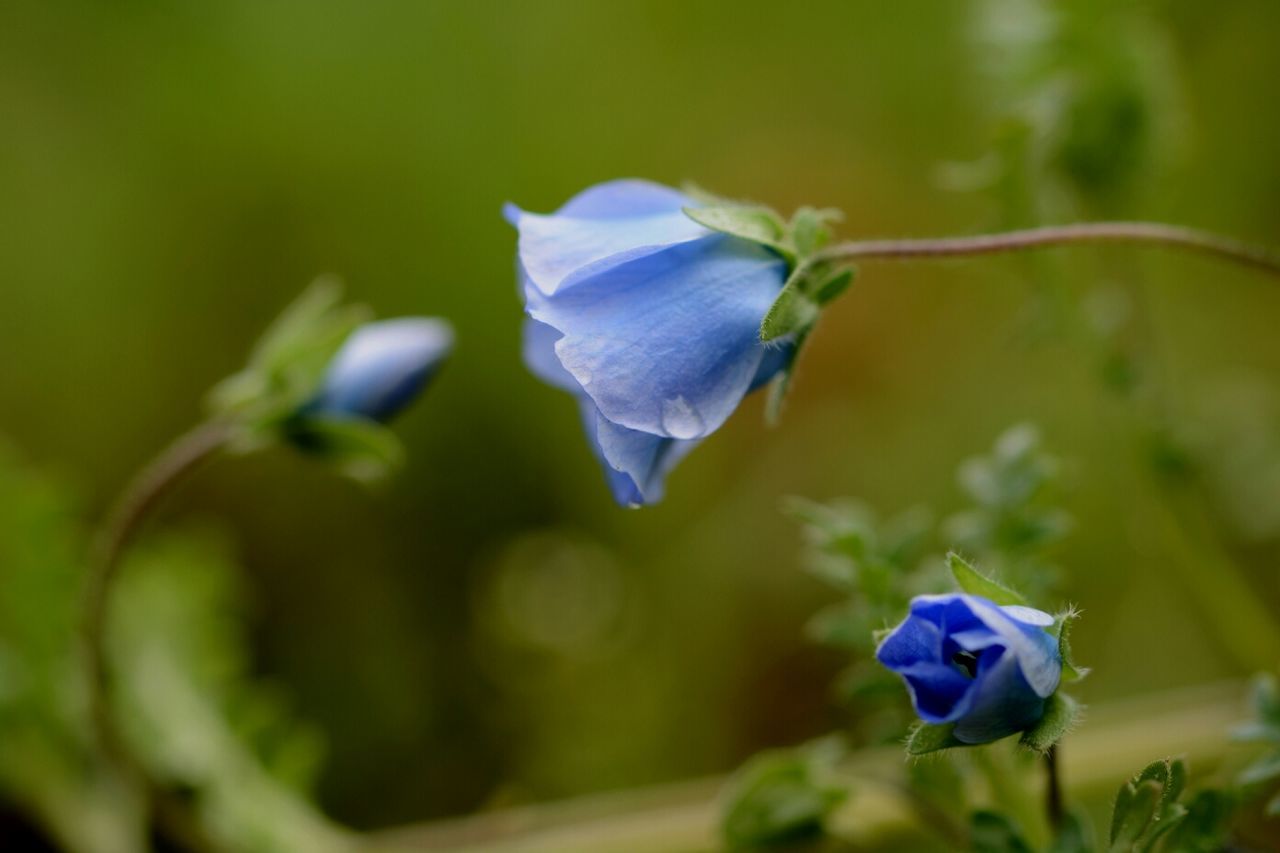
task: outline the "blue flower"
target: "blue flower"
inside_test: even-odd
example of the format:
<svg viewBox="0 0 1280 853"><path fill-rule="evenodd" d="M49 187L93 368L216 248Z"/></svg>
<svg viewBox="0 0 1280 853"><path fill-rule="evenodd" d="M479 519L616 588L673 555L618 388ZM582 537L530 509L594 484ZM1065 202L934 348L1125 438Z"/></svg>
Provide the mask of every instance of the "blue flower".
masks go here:
<svg viewBox="0 0 1280 853"><path fill-rule="evenodd" d="M448 322L433 318L406 317L365 324L353 331L330 363L317 396L305 410L310 413L361 417L381 422L388 421L412 401L439 369L452 350L453 332Z"/></svg>
<svg viewBox="0 0 1280 853"><path fill-rule="evenodd" d="M918 596L910 604L910 616L887 636L876 651L877 661L904 678L918 716L928 724L955 724L954 737L965 744L986 743L1029 728L1042 717L1046 699L1056 690L1061 676L1062 664L1056 640L1043 629L1055 621L1048 614L1024 606L998 606L983 597L961 594Z"/></svg>
<svg viewBox="0 0 1280 853"><path fill-rule="evenodd" d="M509 204L503 213L519 232L518 271L527 313L523 357L538 377L578 397L585 429L619 504L636 506L659 501L666 475L696 444L721 426L748 392L767 382L787 363L787 346L764 346L759 339L759 326L789 273L785 260L759 244L714 232L694 222L681 210L698 203L675 190L640 180L620 180L589 188L551 215L529 214Z"/></svg>

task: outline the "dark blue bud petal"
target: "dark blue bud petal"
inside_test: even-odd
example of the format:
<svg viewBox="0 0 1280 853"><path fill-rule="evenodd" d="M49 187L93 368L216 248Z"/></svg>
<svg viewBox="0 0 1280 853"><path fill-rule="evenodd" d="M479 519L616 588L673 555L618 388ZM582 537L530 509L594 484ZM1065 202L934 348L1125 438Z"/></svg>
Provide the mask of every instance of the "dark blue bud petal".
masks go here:
<svg viewBox="0 0 1280 853"><path fill-rule="evenodd" d="M963 743L982 744L1029 728L1044 714L1045 700L1058 686L1062 665L1056 640L1043 629L1054 621L1047 614L1025 607L1001 607L979 596L954 594L916 597L911 603L909 616L882 641L875 655L881 664L904 677L918 715L928 724L955 723L954 736Z"/></svg>

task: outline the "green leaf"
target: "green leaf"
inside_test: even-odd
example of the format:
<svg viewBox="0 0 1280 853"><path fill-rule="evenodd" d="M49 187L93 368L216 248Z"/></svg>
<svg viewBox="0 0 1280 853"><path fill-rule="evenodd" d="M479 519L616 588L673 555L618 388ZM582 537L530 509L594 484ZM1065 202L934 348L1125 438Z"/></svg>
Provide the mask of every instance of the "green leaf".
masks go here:
<svg viewBox="0 0 1280 853"><path fill-rule="evenodd" d="M989 810L977 810L970 817L970 849L975 853L1032 853L1033 849L1023 838L1017 828L1005 815Z"/></svg>
<svg viewBox="0 0 1280 853"><path fill-rule="evenodd" d="M1255 761L1242 770L1237 777L1237 784L1246 786L1270 782L1280 778L1280 753L1273 753Z"/></svg>
<svg viewBox="0 0 1280 853"><path fill-rule="evenodd" d="M913 729L908 738L906 746L907 753L912 756L919 756L946 749L970 745L957 739L954 735L955 724L935 725L920 723Z"/></svg>
<svg viewBox="0 0 1280 853"><path fill-rule="evenodd" d="M749 205L723 204L701 207L687 207L682 210L692 220L712 230L767 246L785 257L789 262L794 263L796 256L794 248L786 242L783 223L776 213L766 207Z"/></svg>
<svg viewBox="0 0 1280 853"><path fill-rule="evenodd" d="M986 598L999 605L1017 605L1026 606L1026 601L1020 594L998 582L982 574L956 552L949 552L947 556L948 566L957 584L963 592Z"/></svg>
<svg viewBox="0 0 1280 853"><path fill-rule="evenodd" d="M831 768L842 750L828 739L794 749L769 751L756 755L733 776L724 792L720 832L730 848L760 846L819 836L823 833L826 818L848 795L848 790L828 780Z"/></svg>
<svg viewBox="0 0 1280 853"><path fill-rule="evenodd" d="M299 416L290 422L286 432L291 443L303 452L317 456L343 474L361 482L372 483L383 479L403 464L404 456L403 447L394 432L376 422L361 418Z"/></svg>
<svg viewBox="0 0 1280 853"><path fill-rule="evenodd" d="M1110 850L1114 853L1149 850L1163 835L1177 826L1187 813L1187 809L1177 802L1185 784L1186 772L1184 763L1178 759L1164 759L1150 764L1140 773L1122 786L1116 797L1110 832Z"/></svg>
<svg viewBox="0 0 1280 853"><path fill-rule="evenodd" d="M1046 752L1068 732L1074 723L1081 709L1079 703L1069 696L1060 692L1055 692L1046 701L1045 712L1041 718L1034 726L1023 733L1020 739L1021 745L1040 753Z"/></svg>

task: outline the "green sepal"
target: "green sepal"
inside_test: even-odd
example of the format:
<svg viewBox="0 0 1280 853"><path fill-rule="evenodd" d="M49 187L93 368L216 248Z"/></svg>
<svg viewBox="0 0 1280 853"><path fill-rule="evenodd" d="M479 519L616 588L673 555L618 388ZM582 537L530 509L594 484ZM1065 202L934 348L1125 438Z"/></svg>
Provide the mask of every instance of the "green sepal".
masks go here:
<svg viewBox="0 0 1280 853"><path fill-rule="evenodd" d="M765 420L767 425L775 426L780 422L782 410L790 390L797 361L809 337L809 329L805 329L797 333L792 343L793 349L789 361L768 384L765 406Z"/></svg>
<svg viewBox="0 0 1280 853"><path fill-rule="evenodd" d="M1163 759L1152 763L1121 787L1116 797L1110 831L1110 850L1114 853L1150 850L1160 837L1174 828L1187 815L1187 809L1177 802L1185 784L1186 775L1185 766L1180 759Z"/></svg>
<svg viewBox="0 0 1280 853"><path fill-rule="evenodd" d="M1080 611L1072 608L1057 615L1055 628L1062 668L1062 681L1067 682L1073 682L1081 680L1089 674L1091 668L1078 666L1074 662L1069 637L1071 623L1080 616Z"/></svg>
<svg viewBox="0 0 1280 853"><path fill-rule="evenodd" d="M792 265L796 260L795 248L787 241L785 226L778 214L764 206L737 204L719 204L700 207L686 207L682 210L689 218L709 229L764 245L779 253Z"/></svg>
<svg viewBox="0 0 1280 853"><path fill-rule="evenodd" d="M986 576L981 573L955 551L947 553L947 563L953 577L962 591L969 594L986 598L998 605L1013 605L1026 606L1026 601L1022 595L993 579Z"/></svg>
<svg viewBox="0 0 1280 853"><path fill-rule="evenodd" d="M403 464L405 454L401 443L395 433L379 423L367 419L304 415L292 419L283 431L290 443L303 452L317 456L346 476L363 483L373 483L383 480Z"/></svg>
<svg viewBox="0 0 1280 853"><path fill-rule="evenodd" d="M1010 819L1001 813L985 809L981 809L973 812L970 818L970 850L974 853L1033 853L1033 849Z"/></svg>
<svg viewBox="0 0 1280 853"><path fill-rule="evenodd" d="M829 224L843 220L843 215L838 209L818 209L806 206L798 209L793 215L787 229L787 233L790 243L799 257L807 257L830 242L832 234Z"/></svg>
<svg viewBox="0 0 1280 853"><path fill-rule="evenodd" d="M811 271L807 266L801 265L792 272L762 320L760 331L760 339L766 343L792 334L799 335L808 331L820 316L821 306L806 292L803 285Z"/></svg>
<svg viewBox="0 0 1280 853"><path fill-rule="evenodd" d="M908 755L919 756L946 749L957 747L970 746L955 737L954 732L955 724L934 725L925 723L921 723L914 727L907 739L906 748Z"/></svg>
<svg viewBox="0 0 1280 853"><path fill-rule="evenodd" d="M238 426L240 432L235 447L248 448L272 442L276 431L317 393L332 359L355 328L370 318L370 311L363 305L341 304L341 284L335 278L326 277L317 280L270 325L254 347L245 368L216 385L207 396L207 405L213 414Z"/></svg>
<svg viewBox="0 0 1280 853"><path fill-rule="evenodd" d="M835 272L815 288L813 298L818 305L824 306L839 296L847 289L854 279L855 275L855 267L844 267Z"/></svg>
<svg viewBox="0 0 1280 853"><path fill-rule="evenodd" d="M1035 725L1023 732L1019 742L1022 746L1039 753L1045 753L1053 746L1071 729L1081 710L1079 703L1071 697L1061 692L1055 692L1046 701L1044 713Z"/></svg>

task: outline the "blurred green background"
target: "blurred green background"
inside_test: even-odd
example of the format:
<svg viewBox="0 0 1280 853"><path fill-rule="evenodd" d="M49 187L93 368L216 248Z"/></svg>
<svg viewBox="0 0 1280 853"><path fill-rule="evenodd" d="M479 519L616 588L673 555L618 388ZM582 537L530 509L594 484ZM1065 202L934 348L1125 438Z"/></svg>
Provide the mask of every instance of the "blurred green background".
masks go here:
<svg viewBox="0 0 1280 853"><path fill-rule="evenodd" d="M97 513L135 467L198 417L204 389L239 367L257 333L313 276L333 271L383 316L420 312L451 318L460 337L456 356L424 401L396 426L410 450L408 470L374 496L282 451L212 467L170 507L169 516L217 517L228 528L251 577L256 663L328 737L320 802L338 820L371 827L728 770L758 748L809 738L841 720L826 687L843 660L805 641L802 624L831 594L801 570L797 526L777 510L782 495L858 496L888 513L924 501L947 513L961 504L952 471L1011 423L1031 419L1071 467L1066 505L1078 525L1059 553L1068 597L1086 609L1075 643L1096 674L1080 691L1086 701L1245 674L1256 664L1233 654L1171 564L1192 559L1154 497L1132 401L1107 389L1098 352L1076 332L1028 332L1047 299L1083 300L1109 283L1143 280L1141 338L1176 426L1194 424L1203 446L1224 447L1208 517L1264 607L1276 612L1280 469L1276 462L1280 287L1222 264L1137 250L1053 254L1050 292L1025 260L864 267L855 288L830 312L805 357L781 427L766 430L755 399L674 473L664 504L637 512L613 507L568 398L536 382L520 364L513 233L498 214L504 200L548 211L588 184L624 175L700 185L788 210L802 203L843 208L846 236L968 234L1019 219L989 193L954 191L957 163L979 163L991 149L999 98L973 37L977 4L918 0L782 4L742 0L131 3L4 2L0 20L0 431L36 463L78 483ZM1195 224L1265 242L1280 243L1279 3L1138 3L1169 50L1172 120L1152 125L1153 166L1123 199L1038 212L1122 215Z"/></svg>

